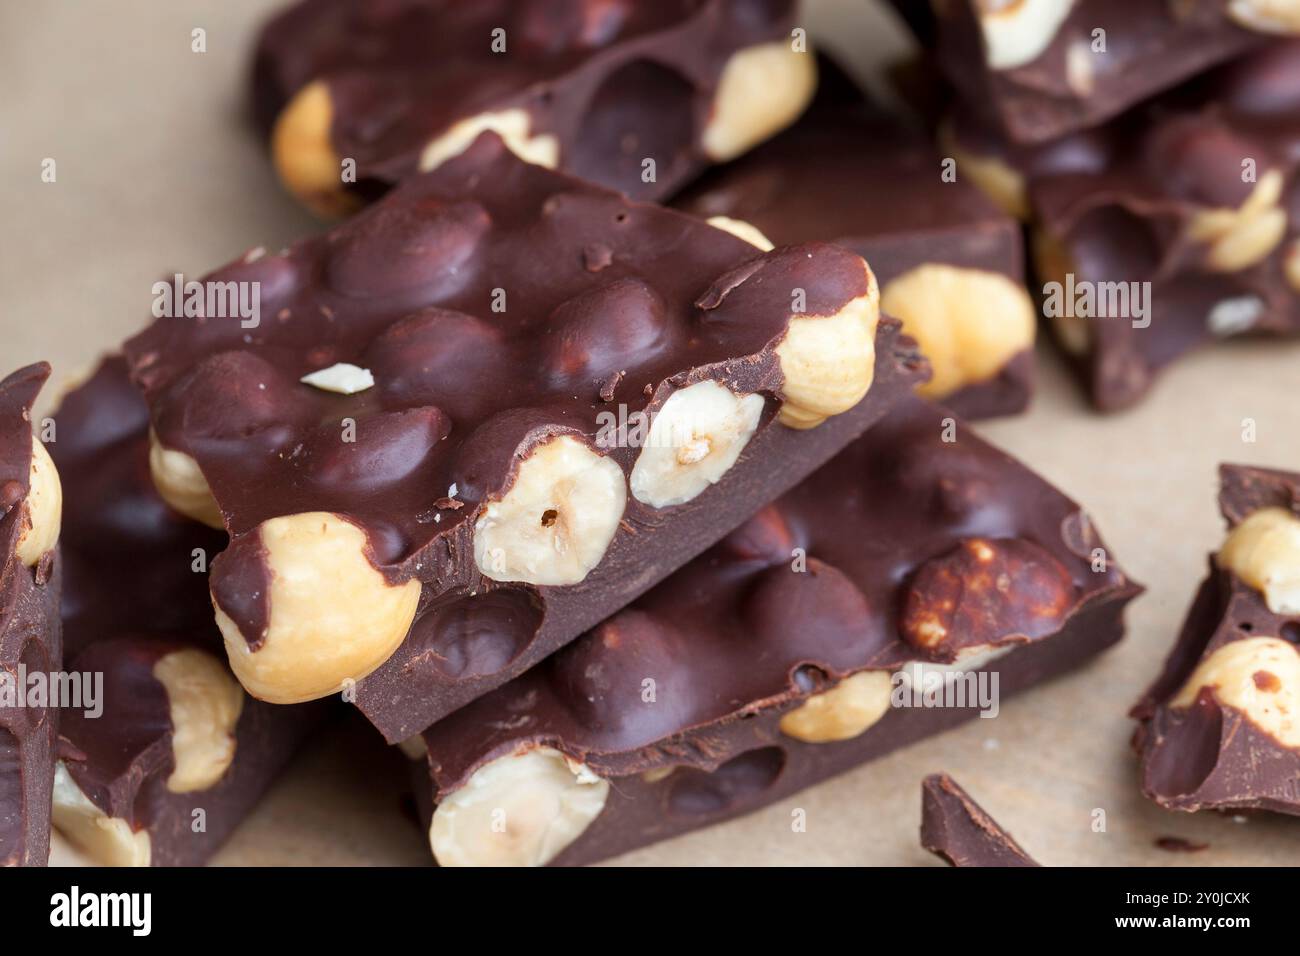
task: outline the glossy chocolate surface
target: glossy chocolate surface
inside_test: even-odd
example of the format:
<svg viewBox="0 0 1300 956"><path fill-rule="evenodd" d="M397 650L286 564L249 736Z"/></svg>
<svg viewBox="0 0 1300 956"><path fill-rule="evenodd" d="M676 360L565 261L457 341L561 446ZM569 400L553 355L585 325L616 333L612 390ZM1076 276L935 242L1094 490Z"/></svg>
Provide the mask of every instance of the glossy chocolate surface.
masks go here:
<svg viewBox="0 0 1300 956"><path fill-rule="evenodd" d="M779 732L781 716L849 675L864 670L894 671L910 661L944 665L975 652L1004 654L983 667L1000 671L1002 695L1072 667L1120 638L1122 607L1140 591L1107 557L1104 571L1094 571L1094 550L1105 547L1079 507L1012 459L978 439L963 423L955 423L957 441L944 442L948 413L916 398L862 437L827 465L659 586L526 674L427 729L431 801L464 785L475 769L493 758L533 745L551 745L615 782L602 815L556 862L587 862L745 811L975 715L977 708L894 708L862 735L839 743L805 744ZM928 647L919 642L916 613L927 610L941 617L951 640ZM655 702L642 698L647 676L655 680ZM646 781L643 773L675 767L665 779Z"/></svg>
<svg viewBox="0 0 1300 956"><path fill-rule="evenodd" d="M1300 645L1300 615L1273 614L1258 591L1218 564L1212 555L1208 575L1199 589L1162 672L1133 709L1132 715L1141 722L1133 740L1141 761L1143 793L1163 807L1174 810L1264 810L1300 816L1300 751L1282 743L1258 726L1242 710L1222 702L1212 688L1203 688L1189 706L1176 708L1170 705L1201 661L1231 642L1260 637L1274 637ZM1220 508L1231 529L1260 507L1279 507L1300 514L1300 474L1245 466L1221 466Z"/></svg>
<svg viewBox="0 0 1300 956"><path fill-rule="evenodd" d="M881 287L921 264L934 263L1001 273L1019 285L1025 281L1020 227L964 179L945 183L941 156L929 141L896 118L865 102L850 80L829 61L822 59L817 99L797 124L733 162L709 171L673 200L673 206L702 217L723 216L751 223L776 245L828 241L858 253L870 263ZM1032 390L1033 354L1024 353L1012 359L995 379L970 385L945 398L943 403L967 418L1016 413L1027 406Z"/></svg>
<svg viewBox="0 0 1300 956"><path fill-rule="evenodd" d="M787 0L472 0L397 0L360 4L350 0L307 0L292 6L267 24L259 41L254 70L254 102L259 123L266 132L292 95L314 79L326 83L334 111L330 135L336 154L356 161L355 195L370 198L416 171L422 149L455 122L487 112L522 109L529 115L532 135L550 134L560 141L560 169L646 200L665 197L708 163L700 143L724 66L731 55L747 46L789 38L795 5ZM655 159L656 179L644 182L642 160ZM504 40L505 50L493 49L496 35Z"/></svg>
<svg viewBox="0 0 1300 956"><path fill-rule="evenodd" d="M143 399L128 380L125 360L110 356L87 381L64 397L56 417L59 440L51 449L63 477L66 504L63 540L68 570L63 608L70 671L103 675L103 713L95 718L71 706L62 710L60 756L74 782L99 809L149 833L153 865L199 865L209 858L255 805L323 715L321 704L279 708L247 697L235 731L235 756L229 771L208 790L172 794L165 785L174 768L173 731L168 696L152 669L165 654L189 648L203 649L225 664L225 650L213 620L204 565L226 545L226 535L181 517L165 505L154 490L148 467L148 411ZM196 809L203 810L203 829L194 827Z"/></svg>
<svg viewBox="0 0 1300 956"><path fill-rule="evenodd" d="M1016 842L1012 836L984 811L956 781L945 773L928 775L922 783L922 808L921 841L923 847L955 867L1034 867L1039 865Z"/></svg>
<svg viewBox="0 0 1300 956"><path fill-rule="evenodd" d="M0 667L14 696L12 707L0 702L0 866L45 865L49 851L50 802L58 721L56 708L28 705L26 677L56 673L62 664L62 640L58 609L63 575L62 561L54 551L47 554L33 567L27 567L16 553L25 518L25 502L30 490L33 430L31 408L50 373L49 364L40 363L17 370L0 381Z"/></svg>

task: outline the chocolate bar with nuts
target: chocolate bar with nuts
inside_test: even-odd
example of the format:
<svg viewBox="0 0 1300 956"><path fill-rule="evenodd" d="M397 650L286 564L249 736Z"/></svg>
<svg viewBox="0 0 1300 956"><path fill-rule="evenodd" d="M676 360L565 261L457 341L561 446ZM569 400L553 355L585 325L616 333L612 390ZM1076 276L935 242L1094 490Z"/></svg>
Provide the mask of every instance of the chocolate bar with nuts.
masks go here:
<svg viewBox="0 0 1300 956"><path fill-rule="evenodd" d="M1106 126L1040 148L1003 151L957 124L958 167L1002 185L1003 196L1024 195L1033 220L1034 256L1044 287L1044 310L1097 408L1115 410L1138 402L1164 368L1197 346L1233 336L1296 336L1300 328L1300 41L1279 43L1203 78Z"/></svg>
<svg viewBox="0 0 1300 956"><path fill-rule="evenodd" d="M668 580L526 674L431 726L422 735L428 760L414 765L434 856L442 865L587 863L743 813L997 707L1005 696L1079 665L1122 637L1124 607L1141 589L1126 578L1079 507L1014 460L979 439L945 411L914 397L821 469Z"/></svg>
<svg viewBox="0 0 1300 956"><path fill-rule="evenodd" d="M301 201L327 217L350 211L415 172L431 170L463 151L482 130L495 129L520 157L648 200L666 196L712 162L729 160L787 125L803 110L816 85L815 62L794 22L794 0L662 0L653 4L624 0L394 0L363 5L347 0L303 0L266 25L255 56L254 99L260 123L268 133L279 177Z"/></svg>
<svg viewBox="0 0 1300 956"><path fill-rule="evenodd" d="M0 380L0 866L44 866L48 860L50 835L50 804L54 772L58 714L55 704L63 652L59 611L63 572L58 546L62 516L62 490L59 476L42 439L33 429L32 407L51 370L46 362L21 368Z"/></svg>
<svg viewBox="0 0 1300 956"><path fill-rule="evenodd" d="M1239 465L1223 465L1219 504L1230 530L1192 604L1163 670L1131 713L1140 723L1133 742L1141 761L1142 791L1167 810L1265 810L1300 816L1300 474Z"/></svg>
<svg viewBox="0 0 1300 956"><path fill-rule="evenodd" d="M436 172L413 179L347 223L276 255L252 254L207 278L208 286L260 288L261 322L228 318L162 318L125 345L132 372L152 407L151 471L163 498L183 513L230 532L231 544L212 565L211 592L235 674L255 698L290 704L345 691L392 743L400 740L528 668L668 575L825 461L888 411L925 373L924 362L893 320L879 318L877 283L864 259L835 245L811 243L764 252L721 229L518 160L493 133L487 133Z"/></svg>
<svg viewBox="0 0 1300 956"><path fill-rule="evenodd" d="M1038 316L1024 284L1022 243L1018 224L992 205L973 184L945 177L941 157L923 137L868 103L833 63L821 61L821 85L812 107L795 126L730 164L709 172L673 201L675 206L725 226L735 219L756 227L765 239L780 244L830 240L863 256L872 266L882 289L882 311L902 321L904 332L916 339L932 366L932 378L918 390L969 418L1016 413L1026 408L1032 391L1033 345Z"/></svg>
<svg viewBox="0 0 1300 956"><path fill-rule="evenodd" d="M1039 144L1102 123L1140 102L1233 58L1264 47L1276 33L1300 33L1300 11L1288 0L967 0L936 0L928 12L919 0L893 0L906 11L908 21L933 50L933 57L954 87L1012 141Z"/></svg>
<svg viewBox="0 0 1300 956"><path fill-rule="evenodd" d="M212 616L203 566L225 546L225 535L177 514L160 499L149 477L148 411L119 356L104 360L86 382L65 397L56 416L59 440L52 446L69 491L64 540L67 575L64 609L70 674L102 682L93 706L65 703L61 711L59 760L54 787L54 827L94 860L107 865L199 865L208 859L255 805L324 714L320 704L294 708L277 707L249 698L231 673Z"/></svg>
<svg viewBox="0 0 1300 956"><path fill-rule="evenodd" d="M922 809L921 842L923 847L955 867L1035 867L1039 866L997 822L984 811L956 781L945 773L928 775L922 783Z"/></svg>

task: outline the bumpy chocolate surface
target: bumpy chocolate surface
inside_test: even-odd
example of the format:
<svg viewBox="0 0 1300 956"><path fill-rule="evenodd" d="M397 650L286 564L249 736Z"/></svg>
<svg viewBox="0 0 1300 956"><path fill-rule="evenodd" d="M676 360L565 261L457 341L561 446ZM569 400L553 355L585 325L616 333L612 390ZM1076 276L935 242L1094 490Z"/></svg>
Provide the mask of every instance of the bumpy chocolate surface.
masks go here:
<svg viewBox="0 0 1300 956"><path fill-rule="evenodd" d="M152 669L168 653L196 647L225 664L221 636L214 625L203 564L225 548L226 535L177 515L160 500L148 473L148 406L129 380L123 358L105 358L88 380L65 397L56 415L58 439L51 450L63 477L67 503L63 539L68 572L63 609L70 672L103 674L103 713L89 718L84 708L67 707L61 712L60 757L72 780L99 810L149 834L152 865L197 865L206 861L252 809L323 715L320 705L277 707L246 698L234 732L235 754L231 766L213 787L191 793L171 793L165 785L174 768L172 720L167 692ZM202 830L195 827L194 810L203 810Z"/></svg>
<svg viewBox="0 0 1300 956"><path fill-rule="evenodd" d="M836 742L806 743L780 732L781 718L816 694L863 670L892 672L913 661L998 670L1002 696L1073 667L1121 638L1123 606L1140 591L1107 556L1103 571L1092 570L1103 543L1076 504L957 422L957 441L943 441L948 412L914 398L795 488L665 582L526 674L435 724L423 734L429 755L423 788L426 814L488 761L533 746L551 746L614 782L603 811L555 863L585 863L739 814L976 715L979 706L936 708L892 707L861 735ZM924 643L922 618L940 626L943 639ZM643 698L647 677L655 681L655 702ZM806 555L806 570L796 570L798 555Z"/></svg>
<svg viewBox="0 0 1300 956"><path fill-rule="evenodd" d="M59 616L62 562L53 550L42 557L34 567L27 567L16 552L24 528L33 452L32 406L51 371L48 364L40 363L16 371L0 381L0 670L5 674L9 692L16 693L11 704L0 700L0 866L45 865L49 851L50 802L58 721L55 707L33 706L27 695L30 677L49 679L62 665L62 640Z"/></svg>
<svg viewBox="0 0 1300 956"><path fill-rule="evenodd" d="M789 38L795 5L787 0L531 0L521 1L398 0L361 4L348 0L305 0L269 22L258 44L254 73L254 100L259 123L267 133L293 94L317 79L326 85L333 112L329 135L336 155L356 160L357 182L347 188L358 198L370 198L416 171L423 148L457 121L484 113L520 109L529 115L532 135L553 135L559 142L559 168L646 200L665 197L708 163L700 140L728 57L745 47ZM656 160L655 180L643 181L644 158Z"/></svg>
<svg viewBox="0 0 1300 956"><path fill-rule="evenodd" d="M1037 257L1042 282L1062 282L1065 272L1105 294L1100 283L1149 283L1149 327L1134 327L1133 314L1086 318L1058 335L1096 405L1105 411L1124 408L1144 397L1160 371L1191 349L1236 335L1295 336L1300 324L1300 41L1277 43L1195 81L1107 125L1037 148L1012 148L959 121L956 138L973 154L999 156L1025 179L1040 246ZM1282 177L1282 195L1236 223L1239 236L1227 239L1206 217L1241 208L1270 175ZM1276 216L1286 217L1281 235L1266 233ZM1228 252L1239 261L1211 259Z"/></svg>
<svg viewBox="0 0 1300 956"><path fill-rule="evenodd" d="M923 847L956 867L1034 867L1039 865L1016 842L1013 837L985 812L956 781L946 774L939 773L926 777L922 785L922 809L921 842Z"/></svg>
<svg viewBox="0 0 1300 956"><path fill-rule="evenodd" d="M1233 22L1222 0L1059 0L1058 8L1069 11L1053 30L1029 29L1027 22L1052 3L990 3L986 0L955 0L935 5L936 17L923 15L927 4L906 0L893 0L924 39L935 44L936 58L954 86L977 108L994 120L1012 140L1037 144L1097 124L1162 91L1231 58L1264 45L1269 37L1261 30L1249 30ZM986 14L991 22L1020 20L1014 44L1021 45L1032 35L1045 42L1032 60L998 70L977 18L980 7L1005 9ZM1104 51L1093 52L1097 29L1104 32Z"/></svg>
<svg viewBox="0 0 1300 956"><path fill-rule="evenodd" d="M1189 704L1173 705L1199 664L1233 643L1269 637L1300 646L1300 614L1274 614L1259 591L1211 557L1209 572L1196 595L1163 670L1131 712L1140 723L1133 744L1140 757L1143 792L1161 806L1175 811L1259 809L1300 816L1300 750L1279 740L1242 709L1224 701L1216 687L1202 687ZM1282 508L1300 516L1300 474L1243 466L1222 465L1219 506L1231 529L1261 508ZM1262 703L1276 697L1276 707L1287 713L1286 699L1298 691L1286 677L1265 669L1251 675Z"/></svg>
<svg viewBox="0 0 1300 956"><path fill-rule="evenodd" d="M403 649L358 686L357 703L390 740L399 740L533 664L667 575L822 463L878 418L922 376L924 363L891 321L878 326L874 383L864 401L808 431L776 422L783 377L775 349L791 324L794 295L802 289L808 317L831 315L868 290L861 258L835 246L809 243L767 253L683 214L640 203L517 160L493 134L485 134L462 156L407 184L347 223L274 256L248 257L213 274L209 281L260 282L263 317L257 329L243 329L238 319L160 319L125 346L134 379L146 392L160 443L194 456L234 540L213 568L212 590L254 648L269 611L260 599L258 523L275 516L322 510L343 515L366 532L370 561L395 583L416 578L425 583L421 612ZM678 389L707 380L766 397L766 411L740 459L721 481L684 504L658 510L630 496L621 524L599 565L577 586L495 585L480 573L473 554L474 524L488 498L508 491L521 458L548 437L565 433L594 448L609 414L653 416ZM300 385L299 377L342 361L370 369L376 385L351 396ZM617 442L603 451L629 475L641 449ZM340 440L345 420L355 422L354 442Z"/></svg>
<svg viewBox="0 0 1300 956"><path fill-rule="evenodd" d="M828 60L821 59L817 98L802 119L788 130L731 163L709 171L673 200L673 206L705 218L723 216L752 224L776 245L829 241L858 253L870 263L881 287L918 266L931 263L1000 273L1019 285L1024 283L1023 252L1019 226L964 179L944 183L940 156L928 140L877 107L868 104L849 79ZM944 404L968 419L1023 411L1032 393L1033 363L1031 348L1013 357L995 378L964 387L943 397Z"/></svg>

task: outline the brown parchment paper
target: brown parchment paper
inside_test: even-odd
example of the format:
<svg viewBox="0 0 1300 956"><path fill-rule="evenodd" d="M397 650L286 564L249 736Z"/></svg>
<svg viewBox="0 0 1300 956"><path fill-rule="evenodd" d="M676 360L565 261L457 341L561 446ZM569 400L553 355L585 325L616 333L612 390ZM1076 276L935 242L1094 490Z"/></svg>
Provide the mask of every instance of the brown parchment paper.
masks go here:
<svg viewBox="0 0 1300 956"><path fill-rule="evenodd" d="M997 719L979 720L733 822L629 854L617 862L646 865L935 864L918 846L919 782L928 771L948 770L1046 865L1294 864L1300 861L1300 818L1170 814L1149 804L1138 794L1126 712L1165 654L1222 529L1215 505L1215 466L1224 459L1300 470L1300 343L1234 343L1203 352L1177 365L1140 409L1104 419L1087 410L1054 356L1042 350L1040 390L1030 414L978 429L1087 506L1127 571L1150 588L1131 610L1129 638L1090 668L1004 704ZM47 0L39 4L0 4L0 364L6 370L43 358L55 363L55 383L68 382L148 318L153 281L178 271L194 277L256 245L276 248L317 226L281 192L244 114L248 58L255 27L275 4L266 0ZM216 859L221 865L426 864L428 847L412 820L401 761L359 720L348 720L311 746ZM865 75L900 44L900 30L864 0L823 0L807 10L809 31ZM1153 843L1165 835L1210 845L1196 854L1162 852ZM806 833L791 829L793 809L806 811ZM42 182L42 162L54 159L57 181ZM195 29L205 30L206 52L192 52ZM1256 441L1243 441L1246 420L1254 421Z"/></svg>

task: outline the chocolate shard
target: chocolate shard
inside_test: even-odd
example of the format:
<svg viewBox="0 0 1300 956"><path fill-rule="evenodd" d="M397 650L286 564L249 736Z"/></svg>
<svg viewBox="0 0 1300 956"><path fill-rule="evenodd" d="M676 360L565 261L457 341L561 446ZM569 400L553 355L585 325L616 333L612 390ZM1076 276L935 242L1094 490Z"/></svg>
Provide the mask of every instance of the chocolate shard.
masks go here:
<svg viewBox="0 0 1300 956"><path fill-rule="evenodd" d="M944 772L926 776L922 785L921 845L954 867L1036 867L1040 865L1027 854L1008 833L979 806L960 785Z"/></svg>

